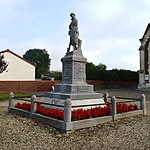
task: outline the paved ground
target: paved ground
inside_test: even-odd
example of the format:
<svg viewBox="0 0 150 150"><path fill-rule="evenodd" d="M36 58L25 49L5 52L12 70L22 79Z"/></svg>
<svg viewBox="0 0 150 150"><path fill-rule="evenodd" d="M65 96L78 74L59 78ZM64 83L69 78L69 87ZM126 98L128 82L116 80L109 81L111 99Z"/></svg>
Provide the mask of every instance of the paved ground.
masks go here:
<svg viewBox="0 0 150 150"><path fill-rule="evenodd" d="M95 92L99 92L103 93L108 92L110 95L111 96L126 97L128 97L133 98L131 97L136 98L140 98L141 94L145 94L147 101L150 101L150 90L149 92L145 91L141 91L132 89L127 90L129 89L111 89L107 90L99 90Z"/></svg>
<svg viewBox="0 0 150 150"><path fill-rule="evenodd" d="M7 102L0 102L0 150L63 150L100 150L98 149L107 150L146 150L150 149L150 92L142 92L137 91L133 90L107 90L111 94L110 95L118 96L131 97L136 97L136 98L140 97L141 93L145 94L147 98L147 108L148 112L146 116L141 115L124 119L117 120L113 122L108 122L94 127L78 130L74 132L70 133L63 133L56 129L34 121L30 119L13 114L8 114L7 109ZM102 91L98 91L104 93L106 90L100 90Z"/></svg>

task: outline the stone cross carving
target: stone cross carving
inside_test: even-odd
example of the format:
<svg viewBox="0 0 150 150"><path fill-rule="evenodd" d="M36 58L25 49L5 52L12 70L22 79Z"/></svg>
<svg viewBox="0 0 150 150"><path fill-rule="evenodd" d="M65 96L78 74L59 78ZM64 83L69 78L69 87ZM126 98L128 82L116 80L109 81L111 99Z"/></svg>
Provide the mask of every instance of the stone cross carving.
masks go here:
<svg viewBox="0 0 150 150"><path fill-rule="evenodd" d="M71 13L70 16L72 21L71 22L69 26L69 33L68 33L70 36L70 41L69 46L67 50L67 52L70 52L70 48L72 44L73 47L73 51L78 50L80 49L81 51L81 42L82 42L79 38L78 23L78 22L77 18L76 18L74 13Z"/></svg>

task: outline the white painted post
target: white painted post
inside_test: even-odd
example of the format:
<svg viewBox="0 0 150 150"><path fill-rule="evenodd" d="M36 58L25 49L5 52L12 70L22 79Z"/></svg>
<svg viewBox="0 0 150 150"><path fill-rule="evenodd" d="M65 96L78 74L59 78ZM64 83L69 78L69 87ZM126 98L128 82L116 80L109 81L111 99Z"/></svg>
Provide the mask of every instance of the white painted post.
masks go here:
<svg viewBox="0 0 150 150"><path fill-rule="evenodd" d="M14 94L15 93L11 92L9 94L9 98L8 102L9 100L8 108L8 112L10 112L10 108L14 108L15 107L14 98Z"/></svg>
<svg viewBox="0 0 150 150"><path fill-rule="evenodd" d="M140 101L140 109L143 110L143 115L146 115L146 98L144 94L141 94Z"/></svg>
<svg viewBox="0 0 150 150"><path fill-rule="evenodd" d="M117 113L116 100L116 99L113 95L111 98L111 115L113 116L113 120L115 120L115 116Z"/></svg>
<svg viewBox="0 0 150 150"><path fill-rule="evenodd" d="M31 100L31 111L30 109L31 113L31 114L35 112L36 110L36 105L35 100L37 99L35 95L32 95Z"/></svg>
<svg viewBox="0 0 150 150"><path fill-rule="evenodd" d="M64 104L64 123L71 123L71 112L72 104L70 99L66 99L66 100Z"/></svg>

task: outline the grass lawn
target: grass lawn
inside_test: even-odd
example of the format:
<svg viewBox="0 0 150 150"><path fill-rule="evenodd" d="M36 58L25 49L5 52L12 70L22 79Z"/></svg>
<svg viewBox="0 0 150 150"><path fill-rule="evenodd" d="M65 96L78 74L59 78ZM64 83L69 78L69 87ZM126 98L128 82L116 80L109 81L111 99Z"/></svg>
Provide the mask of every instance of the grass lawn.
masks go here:
<svg viewBox="0 0 150 150"><path fill-rule="evenodd" d="M18 92L14 93L14 96L17 97L31 97L33 95L31 93L23 92ZM0 101L4 100L8 100L9 93L0 93Z"/></svg>

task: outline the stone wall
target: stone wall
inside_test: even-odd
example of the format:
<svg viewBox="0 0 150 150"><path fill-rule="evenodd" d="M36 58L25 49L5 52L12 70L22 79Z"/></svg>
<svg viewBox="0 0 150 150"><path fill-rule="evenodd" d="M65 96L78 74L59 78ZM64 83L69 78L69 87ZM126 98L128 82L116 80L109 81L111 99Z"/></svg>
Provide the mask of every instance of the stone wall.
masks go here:
<svg viewBox="0 0 150 150"><path fill-rule="evenodd" d="M126 88L131 89L136 89L138 84L138 82L134 82L120 81L110 81L96 80L87 80L87 83L90 84L94 85L94 89L96 90L103 89L119 89L123 88L128 89Z"/></svg>
<svg viewBox="0 0 150 150"><path fill-rule="evenodd" d="M38 80L34 81L0 81L0 92L12 92L10 91L17 92L40 92L44 91L47 92L51 91L52 87L55 83L59 83L62 81L60 80L53 80L55 81L47 80ZM134 82L130 82L114 81L109 82L111 81L92 80L87 80L87 83L90 84L94 85L95 90L102 89L119 88L125 88L136 89L138 83Z"/></svg>
<svg viewBox="0 0 150 150"><path fill-rule="evenodd" d="M57 82L58 81L53 82L55 81L46 80L42 81L41 80L37 81L0 81L0 92L12 92L10 91L17 92L34 92L47 91L51 91L51 89L55 82L56 84ZM58 82L60 82L59 80Z"/></svg>

